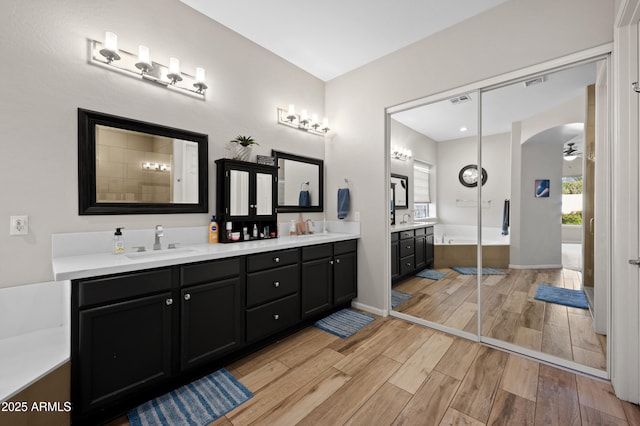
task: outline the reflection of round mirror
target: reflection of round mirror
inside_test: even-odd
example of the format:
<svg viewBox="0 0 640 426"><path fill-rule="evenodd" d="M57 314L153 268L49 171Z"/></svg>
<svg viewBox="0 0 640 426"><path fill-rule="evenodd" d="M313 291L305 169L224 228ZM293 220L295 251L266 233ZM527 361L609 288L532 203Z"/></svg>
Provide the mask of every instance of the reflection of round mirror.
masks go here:
<svg viewBox="0 0 640 426"><path fill-rule="evenodd" d="M478 182L478 170L476 165L467 165L462 168L459 173L459 180L462 185L466 187L476 187ZM483 186L487 180L487 174L486 170L482 167L482 176L481 181Z"/></svg>

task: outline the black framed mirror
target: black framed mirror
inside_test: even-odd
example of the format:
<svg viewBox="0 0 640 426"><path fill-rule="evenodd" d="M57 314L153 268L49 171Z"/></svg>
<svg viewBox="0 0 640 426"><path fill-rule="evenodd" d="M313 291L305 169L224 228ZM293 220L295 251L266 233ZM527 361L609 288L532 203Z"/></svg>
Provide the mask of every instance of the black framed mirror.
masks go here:
<svg viewBox="0 0 640 426"><path fill-rule="evenodd" d="M324 195L324 165L323 160L296 155L274 150L272 150L272 155L276 160L278 168L278 202L277 209L279 213L284 212L322 212Z"/></svg>
<svg viewBox="0 0 640 426"><path fill-rule="evenodd" d="M208 135L125 118L78 108L78 163L79 215L134 214L201 213L208 213Z"/></svg>
<svg viewBox="0 0 640 426"><path fill-rule="evenodd" d="M391 185L395 185L395 210L404 209L408 209L409 207L408 199L409 195L408 177L403 175L391 173Z"/></svg>
<svg viewBox="0 0 640 426"><path fill-rule="evenodd" d="M472 165L467 165L462 168L461 169L458 176L460 182L463 186L471 188L477 187L478 183L478 170L477 165L471 164ZM488 176L486 170L482 167L481 174L481 185L484 185L486 183Z"/></svg>

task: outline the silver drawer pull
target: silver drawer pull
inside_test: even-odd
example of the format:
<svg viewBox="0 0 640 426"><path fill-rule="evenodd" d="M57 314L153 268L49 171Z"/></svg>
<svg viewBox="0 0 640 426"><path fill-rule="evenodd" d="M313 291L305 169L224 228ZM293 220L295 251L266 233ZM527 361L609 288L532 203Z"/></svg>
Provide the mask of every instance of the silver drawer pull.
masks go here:
<svg viewBox="0 0 640 426"><path fill-rule="evenodd" d="M167 306L169 306L173 304L173 299L171 298L167 298L165 302Z"/></svg>
<svg viewBox="0 0 640 426"><path fill-rule="evenodd" d="M340 259L338 259L340 258L336 259L336 263L340 264L338 263L340 263Z"/></svg>
<svg viewBox="0 0 640 426"><path fill-rule="evenodd" d="M280 262L280 258L279 257L275 257L274 259L273 257L273 261L276 263L279 263Z"/></svg>
<svg viewBox="0 0 640 426"><path fill-rule="evenodd" d="M186 293L184 296L184 300L186 301L190 300L191 296L189 293Z"/></svg>
<svg viewBox="0 0 640 426"><path fill-rule="evenodd" d="M278 281L274 281L273 284L274 287L277 288L280 286L280 282Z"/></svg>
<svg viewBox="0 0 640 426"><path fill-rule="evenodd" d="M411 245L407 245L406 247L407 249L411 249Z"/></svg>
<svg viewBox="0 0 640 426"><path fill-rule="evenodd" d="M329 264L333 265L335 263L333 262L335 261L331 260L330 259Z"/></svg>
<svg viewBox="0 0 640 426"><path fill-rule="evenodd" d="M406 266L411 266L411 263L407 262L409 263L406 263Z"/></svg>
<svg viewBox="0 0 640 426"><path fill-rule="evenodd" d="M273 316L274 320L279 320L279 316L278 314L274 314Z"/></svg>

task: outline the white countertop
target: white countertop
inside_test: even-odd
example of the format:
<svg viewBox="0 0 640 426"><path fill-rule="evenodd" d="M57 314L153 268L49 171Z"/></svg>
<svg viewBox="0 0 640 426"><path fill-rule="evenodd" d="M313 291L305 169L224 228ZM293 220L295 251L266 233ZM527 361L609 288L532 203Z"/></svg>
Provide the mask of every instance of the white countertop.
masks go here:
<svg viewBox="0 0 640 426"><path fill-rule="evenodd" d="M430 222L424 221L426 222L414 222L402 223L404 224L399 223L390 226L390 232L396 232L413 229L426 227L427 226L433 226L437 222L429 221Z"/></svg>
<svg viewBox="0 0 640 426"><path fill-rule="evenodd" d="M166 249L156 252L147 250L148 255L143 254L133 259L127 256L138 256L130 250L123 254L98 253L70 256L56 257L52 258L53 274L56 281L77 279L174 265L193 262L197 262L258 253L291 248L356 239L360 237L360 233L341 233L331 232L297 236L286 236L277 238L243 242L231 243L182 245L177 249Z"/></svg>

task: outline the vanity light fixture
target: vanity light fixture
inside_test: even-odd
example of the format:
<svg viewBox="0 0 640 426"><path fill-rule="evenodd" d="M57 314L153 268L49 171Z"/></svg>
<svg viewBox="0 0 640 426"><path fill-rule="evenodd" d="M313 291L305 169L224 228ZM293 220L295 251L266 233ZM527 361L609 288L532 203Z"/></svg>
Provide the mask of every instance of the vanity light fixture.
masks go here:
<svg viewBox="0 0 640 426"><path fill-rule="evenodd" d="M157 171L170 171L170 165L165 164L153 163L149 162L145 162L142 164L142 168L146 170Z"/></svg>
<svg viewBox="0 0 640 426"><path fill-rule="evenodd" d="M400 160L405 161L411 158L412 158L412 150L401 147L396 146L392 146L391 149L390 153L392 159L396 159Z"/></svg>
<svg viewBox="0 0 640 426"><path fill-rule="evenodd" d="M208 87L205 81L205 69L197 66L195 77L181 71L179 60L173 56L169 60L169 67L150 60L150 49L144 45L138 46L138 56L118 48L118 38L116 34L111 32L106 32L104 42L89 39L89 62L96 65L136 78L162 86L168 89L199 98L204 100L206 91Z"/></svg>
<svg viewBox="0 0 640 426"><path fill-rule="evenodd" d="M317 114L312 114L310 119L306 109L302 109L299 115L295 113L295 106L291 103L287 110L279 108L277 108L278 118L278 123L310 133L322 136L330 130L328 123L328 119L324 118L320 124Z"/></svg>

